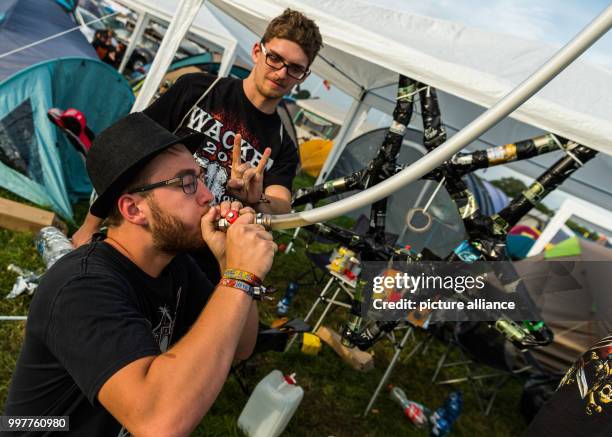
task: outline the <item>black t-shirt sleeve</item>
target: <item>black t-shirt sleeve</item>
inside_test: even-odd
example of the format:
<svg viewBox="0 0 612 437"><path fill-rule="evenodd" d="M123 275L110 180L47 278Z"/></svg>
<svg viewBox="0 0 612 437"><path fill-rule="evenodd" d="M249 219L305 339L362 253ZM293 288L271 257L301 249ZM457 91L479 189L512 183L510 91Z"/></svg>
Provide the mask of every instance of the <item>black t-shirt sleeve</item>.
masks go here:
<svg viewBox="0 0 612 437"><path fill-rule="evenodd" d="M143 112L152 119L170 131L174 131L178 126L182 119L193 106L200 97L209 87L213 82L216 77L203 73L191 73L182 76L163 94L147 108Z"/></svg>
<svg viewBox="0 0 612 437"><path fill-rule="evenodd" d="M290 192L292 189L292 183L296 173L298 161L299 161L297 149L290 136L283 127L283 140L281 146L280 152L276 158L271 169L264 174L264 189L271 185L280 185L286 187Z"/></svg>
<svg viewBox="0 0 612 437"><path fill-rule="evenodd" d="M144 317L135 301L130 297L129 286L118 278L83 275L70 282L61 290L50 309L50 317L45 336L49 348L93 405L102 385L116 372L130 363L142 357L160 354L159 347L152 335L151 323Z"/></svg>

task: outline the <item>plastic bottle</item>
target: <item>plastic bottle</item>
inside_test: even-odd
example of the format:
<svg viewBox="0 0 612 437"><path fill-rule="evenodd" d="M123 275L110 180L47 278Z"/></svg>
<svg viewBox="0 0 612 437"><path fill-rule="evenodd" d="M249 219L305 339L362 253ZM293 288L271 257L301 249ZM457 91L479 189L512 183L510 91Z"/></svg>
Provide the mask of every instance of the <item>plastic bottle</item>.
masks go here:
<svg viewBox="0 0 612 437"><path fill-rule="evenodd" d="M463 403L462 395L460 391L456 391L451 393L450 393L445 402L444 406L446 413L446 418L451 426L457 420L460 415L462 411Z"/></svg>
<svg viewBox="0 0 612 437"><path fill-rule="evenodd" d="M445 411L443 407L439 407L429 418L429 421L431 426L430 431L430 435L433 437L441 437L446 435L450 430L450 425L444 416L445 416Z"/></svg>
<svg viewBox="0 0 612 437"><path fill-rule="evenodd" d="M298 290L299 286L297 283L292 281L288 285L284 295L282 299L278 302L277 307L277 314L281 316L286 315L288 312L293 299Z"/></svg>
<svg viewBox="0 0 612 437"><path fill-rule="evenodd" d="M449 394L442 407L438 408L429 418L431 425L431 436L438 437L444 436L449 433L454 423L458 418L461 413L463 404L462 395L458 390Z"/></svg>
<svg viewBox="0 0 612 437"><path fill-rule="evenodd" d="M49 269L56 261L67 253L73 250L74 248L69 239L58 229L52 226L41 228L35 239L35 243L38 251L42 257L47 269Z"/></svg>
<svg viewBox="0 0 612 437"><path fill-rule="evenodd" d="M398 387L392 387L390 393L391 398L403 408L404 413L415 427L422 428L428 425L428 421L427 417L429 410L421 404L408 399L404 391Z"/></svg>
<svg viewBox="0 0 612 437"><path fill-rule="evenodd" d="M250 437L277 437L282 433L302 400L304 392L302 388L298 386L293 375L285 376L278 370L274 370L258 383L238 419L238 427Z"/></svg>

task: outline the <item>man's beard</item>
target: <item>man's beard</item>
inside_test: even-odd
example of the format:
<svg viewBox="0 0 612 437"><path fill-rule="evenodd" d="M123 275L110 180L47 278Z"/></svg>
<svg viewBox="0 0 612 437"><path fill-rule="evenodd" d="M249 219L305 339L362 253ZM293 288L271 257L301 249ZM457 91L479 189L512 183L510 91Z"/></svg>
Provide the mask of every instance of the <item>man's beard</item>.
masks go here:
<svg viewBox="0 0 612 437"><path fill-rule="evenodd" d="M148 200L152 218L149 228L153 238L153 243L155 248L162 252L174 255L183 252L190 252L206 246L198 229L197 235L189 234L184 224L177 218L169 213L164 213L153 199Z"/></svg>

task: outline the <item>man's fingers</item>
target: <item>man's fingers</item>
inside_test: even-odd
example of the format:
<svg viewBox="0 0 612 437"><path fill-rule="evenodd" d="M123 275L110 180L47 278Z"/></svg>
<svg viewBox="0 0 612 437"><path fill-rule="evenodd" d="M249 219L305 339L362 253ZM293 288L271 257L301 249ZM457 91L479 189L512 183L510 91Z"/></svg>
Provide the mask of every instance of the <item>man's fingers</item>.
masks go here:
<svg viewBox="0 0 612 437"><path fill-rule="evenodd" d="M240 175L244 174L245 172L251 168L251 165L248 163L243 163L236 167L237 176L240 177Z"/></svg>
<svg viewBox="0 0 612 437"><path fill-rule="evenodd" d="M253 213L248 212L244 214L241 214L238 218L234 223L235 224L240 224L249 225L254 223L255 221L255 214ZM255 226L261 226L259 225L252 225Z"/></svg>
<svg viewBox="0 0 612 437"><path fill-rule="evenodd" d="M201 221L201 228L203 236L204 237L211 234L211 233L216 231L214 222L221 216L219 215L220 208L219 206L215 206L210 208L210 209L206 214L202 216Z"/></svg>
<svg viewBox="0 0 612 437"><path fill-rule="evenodd" d="M273 237L272 234L264 229L264 230L259 231L257 234L259 238L269 241L273 241Z"/></svg>
<svg viewBox="0 0 612 437"><path fill-rule="evenodd" d="M272 150L268 146L264 151L262 158L259 162L257 166L256 170L258 174L263 174L264 171L268 160L271 154Z"/></svg>
<svg viewBox="0 0 612 437"><path fill-rule="evenodd" d="M239 210L241 216L242 215L248 213L256 214L256 211L251 207L245 207Z"/></svg>
<svg viewBox="0 0 612 437"><path fill-rule="evenodd" d="M240 211L242 207L242 205L239 201L235 201L229 202L230 201L225 201L221 203L220 208L220 213L221 217L225 217L230 210L233 210Z"/></svg>
<svg viewBox="0 0 612 437"><path fill-rule="evenodd" d="M236 172L238 168L241 164L241 136L240 134L236 134L234 140L232 156L232 178L235 170Z"/></svg>
<svg viewBox="0 0 612 437"><path fill-rule="evenodd" d="M244 183L245 186L248 187L251 180L252 178L256 176L256 169L252 168L251 168L244 172L242 179Z"/></svg>
<svg viewBox="0 0 612 437"><path fill-rule="evenodd" d="M244 181L240 179L232 179L228 182L227 186L231 189L237 190L240 191L244 186Z"/></svg>

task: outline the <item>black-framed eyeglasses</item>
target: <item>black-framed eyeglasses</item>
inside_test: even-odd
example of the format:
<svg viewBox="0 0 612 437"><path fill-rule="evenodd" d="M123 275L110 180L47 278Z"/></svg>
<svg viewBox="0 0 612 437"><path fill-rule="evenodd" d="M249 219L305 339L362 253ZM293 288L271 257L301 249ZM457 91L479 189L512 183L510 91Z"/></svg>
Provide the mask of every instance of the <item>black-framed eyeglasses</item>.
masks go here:
<svg viewBox="0 0 612 437"><path fill-rule="evenodd" d="M261 42L260 47L265 57L265 61L268 66L276 70L280 70L283 68L287 68L287 74L291 77L297 80L302 80L310 74L310 70L299 65L287 63L282 57L278 55L273 52L269 52Z"/></svg>
<svg viewBox="0 0 612 437"><path fill-rule="evenodd" d="M189 173L166 180L146 185L130 190L128 194L138 193L148 191L156 188L168 186L177 185L181 187L184 193L189 195L197 192L198 186L198 178L205 185L205 172L203 172L198 175L191 173Z"/></svg>

